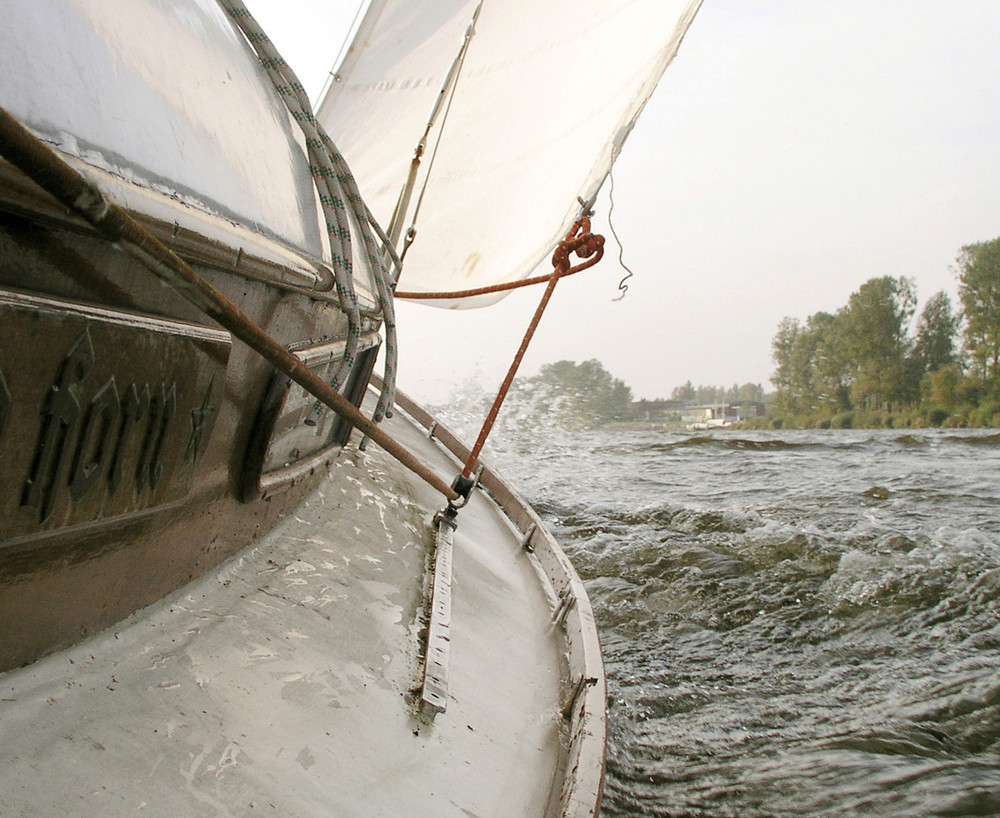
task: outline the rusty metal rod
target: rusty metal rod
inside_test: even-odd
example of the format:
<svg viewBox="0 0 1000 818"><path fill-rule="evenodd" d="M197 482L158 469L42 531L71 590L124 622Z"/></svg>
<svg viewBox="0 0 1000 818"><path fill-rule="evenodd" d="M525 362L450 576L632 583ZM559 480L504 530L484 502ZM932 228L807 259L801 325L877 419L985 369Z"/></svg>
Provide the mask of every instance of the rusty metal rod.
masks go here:
<svg viewBox="0 0 1000 818"><path fill-rule="evenodd" d="M482 426L478 437L464 465L461 476L465 478L470 477L493 426L522 360L560 277L559 272L555 271L549 275L548 283L517 351L510 365L506 376L502 384Z"/></svg>
<svg viewBox="0 0 1000 818"><path fill-rule="evenodd" d="M460 478L469 479L476 465L480 454L491 431L528 347L557 284L560 279L595 265L603 257L604 237L590 233L590 220L588 216L581 216L556 248L552 258L553 270L547 278L548 283L493 403L482 426L478 437L464 465ZM586 260L575 266L570 267L570 257L573 253Z"/></svg>
<svg viewBox="0 0 1000 818"><path fill-rule="evenodd" d="M98 188L25 128L4 109L0 107L0 154L58 200L85 219L106 238L117 243L199 309L217 322L274 366L375 442L401 463L450 500L459 499L458 493L385 432L275 340L179 257L140 226L121 208L107 201Z"/></svg>

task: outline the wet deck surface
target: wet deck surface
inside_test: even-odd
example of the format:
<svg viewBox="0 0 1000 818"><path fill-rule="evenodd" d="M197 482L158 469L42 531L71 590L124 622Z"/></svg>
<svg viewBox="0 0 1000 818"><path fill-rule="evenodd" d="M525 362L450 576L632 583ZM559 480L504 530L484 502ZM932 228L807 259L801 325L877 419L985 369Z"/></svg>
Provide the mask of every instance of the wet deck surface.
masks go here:
<svg viewBox="0 0 1000 818"><path fill-rule="evenodd" d="M559 757L559 647L550 625L551 607L534 568L520 547L517 534L479 492L461 515L455 537L448 707L431 722L414 716L412 691L419 679L417 615L433 514L443 501L373 445L362 455L352 445L339 457L329 481L263 542L172 597L89 641L0 678L0 815L148 815L500 816L543 815ZM457 469L423 434L397 417L384 426L450 482Z"/></svg>

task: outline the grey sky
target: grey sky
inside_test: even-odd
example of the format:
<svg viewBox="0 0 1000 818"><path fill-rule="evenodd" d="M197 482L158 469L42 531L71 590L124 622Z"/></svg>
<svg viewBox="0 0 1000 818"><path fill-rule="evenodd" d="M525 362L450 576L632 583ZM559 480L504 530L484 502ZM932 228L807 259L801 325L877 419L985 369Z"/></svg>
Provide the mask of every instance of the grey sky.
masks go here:
<svg viewBox="0 0 1000 818"><path fill-rule="evenodd" d="M635 272L625 299L614 302L621 272L613 239L601 265L559 285L522 369L528 375L546 361L597 358L640 397L666 396L679 383L728 385L750 381L770 386L770 343L781 317L837 310L867 278L884 275L915 277L920 305L937 290L956 291L951 267L961 245L1000 236L1000 3L996 0L809 0L706 0L683 45L643 114L616 167L614 224L624 244L624 260ZM448 312L420 305L400 305L401 385L415 397L436 401L447 397L449 383L474 376L491 391L505 370L541 293L531 289L487 310ZM304 0L258 0L248 3L310 88L317 90L338 48L354 7ZM606 227L607 197L598 203L597 227Z"/></svg>

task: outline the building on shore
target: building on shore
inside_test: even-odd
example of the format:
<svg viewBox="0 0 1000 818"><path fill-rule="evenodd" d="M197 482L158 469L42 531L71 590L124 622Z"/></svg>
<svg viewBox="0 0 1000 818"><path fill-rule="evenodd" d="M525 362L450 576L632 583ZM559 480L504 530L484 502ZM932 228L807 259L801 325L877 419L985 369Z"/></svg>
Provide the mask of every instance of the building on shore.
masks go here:
<svg viewBox="0 0 1000 818"><path fill-rule="evenodd" d="M698 404L673 400L639 400L630 404L634 422L680 425L690 428L701 429L723 427L746 420L763 416L765 412L764 404L755 402Z"/></svg>

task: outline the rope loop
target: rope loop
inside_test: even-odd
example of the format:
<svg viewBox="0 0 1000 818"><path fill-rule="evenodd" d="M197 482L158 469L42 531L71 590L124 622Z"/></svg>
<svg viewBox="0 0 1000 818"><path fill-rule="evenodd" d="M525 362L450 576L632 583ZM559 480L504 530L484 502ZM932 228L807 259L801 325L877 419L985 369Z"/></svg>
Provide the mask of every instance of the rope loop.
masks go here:
<svg viewBox="0 0 1000 818"><path fill-rule="evenodd" d="M574 274L597 264L602 259L605 240L603 236L590 233L590 219L584 216L577 220L566 236L557 246L552 257L554 272L559 278ZM521 288L549 281L553 274L545 274L517 281L458 291L426 292L410 292L396 291L396 298L411 300L445 300L487 295ZM569 263L570 256L575 253L579 257L587 260L583 263L570 267Z"/></svg>
<svg viewBox="0 0 1000 818"><path fill-rule="evenodd" d="M593 266L599 262L603 255L605 239L602 235L590 233L591 224L589 216L581 216L576 222L554 251L552 258L554 273L561 277L579 272ZM570 258L574 254L585 261L570 267Z"/></svg>

